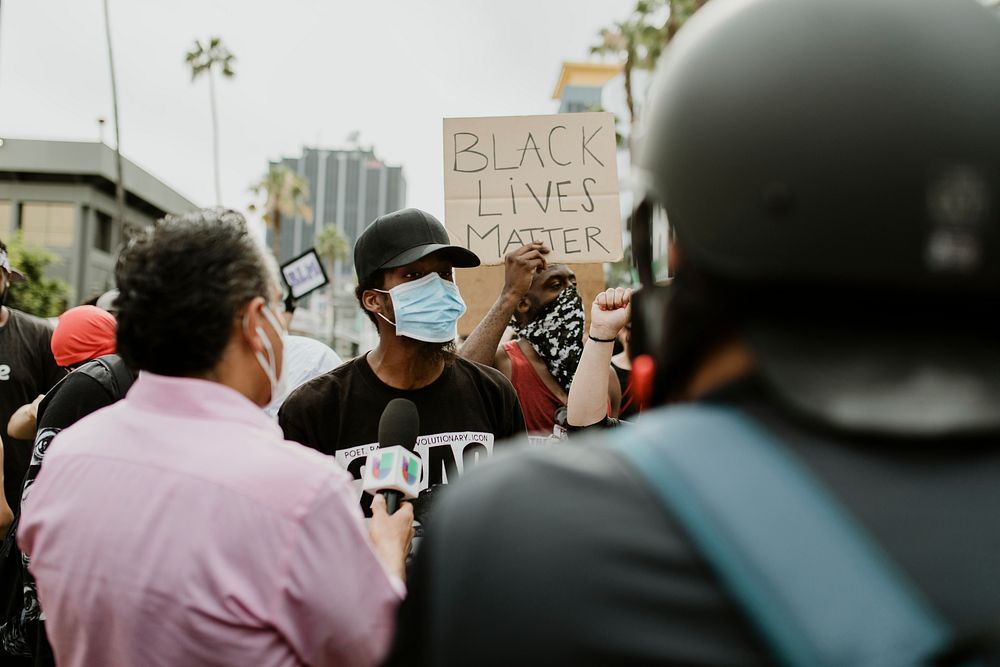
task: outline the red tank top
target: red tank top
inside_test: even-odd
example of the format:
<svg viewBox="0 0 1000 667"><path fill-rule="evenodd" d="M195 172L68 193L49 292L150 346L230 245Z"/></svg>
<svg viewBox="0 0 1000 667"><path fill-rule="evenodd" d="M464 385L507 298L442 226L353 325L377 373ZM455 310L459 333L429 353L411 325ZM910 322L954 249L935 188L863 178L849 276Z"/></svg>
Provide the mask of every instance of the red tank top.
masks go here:
<svg viewBox="0 0 1000 667"><path fill-rule="evenodd" d="M511 362L511 380L519 399L524 417L526 428L529 433L537 433L552 434L555 423L555 412L564 405L543 382L530 362L520 349L517 341L510 341L503 344L503 348Z"/></svg>

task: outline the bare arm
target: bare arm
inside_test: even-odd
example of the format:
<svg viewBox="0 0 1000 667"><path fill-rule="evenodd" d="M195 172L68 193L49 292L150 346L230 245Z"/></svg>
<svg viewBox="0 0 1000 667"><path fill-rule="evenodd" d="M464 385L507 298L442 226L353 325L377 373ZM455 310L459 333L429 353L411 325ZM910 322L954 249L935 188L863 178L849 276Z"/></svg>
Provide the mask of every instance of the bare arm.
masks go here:
<svg viewBox="0 0 1000 667"><path fill-rule="evenodd" d="M7 433L11 438L23 440L33 440L35 436L37 428L37 408L44 395L39 395L33 402L22 406L11 416L7 426Z"/></svg>
<svg viewBox="0 0 1000 667"><path fill-rule="evenodd" d="M522 299L529 289L535 273L545 268L546 264L544 256L550 251L543 243L535 242L524 246L507 254L505 258L505 282L502 292L487 314L471 333L461 348L459 354L463 358L489 366L493 365L497 349L504 332Z"/></svg>
<svg viewBox="0 0 1000 667"><path fill-rule="evenodd" d="M632 289L613 288L599 294L592 303L591 314L590 335L610 342L597 342L588 338L585 342L583 353L569 392L567 404L567 422L573 426L591 426L608 416L608 404L614 392L614 388L609 377L609 369L614 346L613 340L631 317L630 301ZM617 413L617 407L612 404L612 412ZM616 377L613 385L618 385Z"/></svg>

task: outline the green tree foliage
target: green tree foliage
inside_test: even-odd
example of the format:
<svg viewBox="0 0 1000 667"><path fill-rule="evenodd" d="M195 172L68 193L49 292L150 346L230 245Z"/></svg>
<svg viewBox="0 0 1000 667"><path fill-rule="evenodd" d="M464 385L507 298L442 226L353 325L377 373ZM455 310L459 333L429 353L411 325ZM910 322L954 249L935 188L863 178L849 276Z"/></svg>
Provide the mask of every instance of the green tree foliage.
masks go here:
<svg viewBox="0 0 1000 667"><path fill-rule="evenodd" d="M633 71L638 70L652 70L666 46L686 20L705 4L708 0L639 0L629 17L599 31L599 42L590 48L590 54L618 56L622 61L625 92L630 127L636 121L633 88Z"/></svg>
<svg viewBox="0 0 1000 667"><path fill-rule="evenodd" d="M350 248L347 240L334 225L326 225L317 235L315 241L316 250L320 257L327 262L329 269L339 260L345 260L348 256Z"/></svg>
<svg viewBox="0 0 1000 667"><path fill-rule="evenodd" d="M271 166L263 178L251 186L251 192L264 199L263 210L263 219L272 232L272 250L279 263L283 259L281 253L281 226L284 218L302 217L308 222L312 222L312 210L307 204L309 196L309 185L307 181L286 166L281 164ZM257 210L256 205L251 205L249 210Z"/></svg>
<svg viewBox="0 0 1000 667"><path fill-rule="evenodd" d="M41 248L26 246L19 232L7 244L10 263L24 274L27 280L23 282L11 282L5 305L42 318L56 317L66 309L70 296L70 286L62 280L45 277L45 268L59 260L56 256Z"/></svg>

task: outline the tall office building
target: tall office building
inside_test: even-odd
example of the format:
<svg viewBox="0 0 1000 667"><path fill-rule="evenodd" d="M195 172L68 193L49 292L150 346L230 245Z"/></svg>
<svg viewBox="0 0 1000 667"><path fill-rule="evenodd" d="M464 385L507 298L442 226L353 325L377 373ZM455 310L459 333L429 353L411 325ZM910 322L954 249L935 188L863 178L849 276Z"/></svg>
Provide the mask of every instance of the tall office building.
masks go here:
<svg viewBox="0 0 1000 667"><path fill-rule="evenodd" d="M278 259L282 263L313 247L316 234L325 226L332 225L338 229L352 247L360 232L379 215L405 207L406 185L401 166L388 166L376 157L372 149L334 150L304 148L301 157L283 159L270 165L283 164L303 177L309 184L310 194L308 203L313 212L313 220L311 224L299 218L282 225L281 249L283 257ZM353 270L353 261L349 258L339 269L342 274L350 275Z"/></svg>
<svg viewBox="0 0 1000 667"><path fill-rule="evenodd" d="M301 157L283 159L270 165L282 164L303 177L309 184L309 206L314 214L311 224L300 217L282 223L280 264L314 247L316 235L326 226L335 226L347 241L349 250L347 258L334 265L330 285L314 298L307 298L296 314L293 327L330 343L342 356L349 357L370 349L376 337L371 325L361 313L354 296L355 280L352 249L362 230L379 215L406 207L406 183L401 166L390 166L378 159L371 148L339 150L304 148ZM272 241L268 229L268 245Z"/></svg>

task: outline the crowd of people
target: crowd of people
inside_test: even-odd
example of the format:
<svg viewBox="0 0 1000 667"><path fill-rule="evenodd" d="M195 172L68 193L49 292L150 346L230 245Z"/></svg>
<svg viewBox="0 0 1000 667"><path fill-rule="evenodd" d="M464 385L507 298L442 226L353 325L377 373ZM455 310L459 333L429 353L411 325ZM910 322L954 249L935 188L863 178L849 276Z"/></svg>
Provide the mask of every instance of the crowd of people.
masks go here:
<svg viewBox="0 0 1000 667"><path fill-rule="evenodd" d="M133 237L117 258L115 294L66 311L55 325L0 305L0 423L4 423L0 635L6 664L65 665L850 665L987 664L998 652L994 622L1000 611L995 507L1000 507L1000 368L993 311L1000 297L1000 133L993 129L1000 107L1000 22L977 2L925 0L720 0L703 9L670 46L657 71L638 148L642 210L663 206L671 223L670 285L654 284L649 219L636 212L630 228L641 290L612 286L584 305L573 272L542 243L530 243L506 255L504 284L487 314L459 346L457 324L466 309L454 273L481 263L430 214L413 207L378 217L354 244L357 303L379 333L375 349L345 362L320 342L292 335L277 264L255 240L241 214L217 207L168 217ZM395 510L382 493L362 493L365 464L380 445L382 412L397 398L412 402L420 419L413 449L423 463L422 492ZM0 304L20 274L0 242Z"/></svg>

